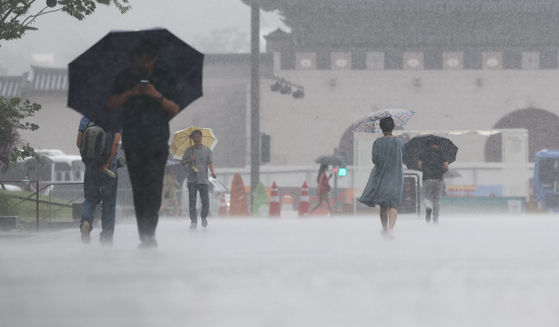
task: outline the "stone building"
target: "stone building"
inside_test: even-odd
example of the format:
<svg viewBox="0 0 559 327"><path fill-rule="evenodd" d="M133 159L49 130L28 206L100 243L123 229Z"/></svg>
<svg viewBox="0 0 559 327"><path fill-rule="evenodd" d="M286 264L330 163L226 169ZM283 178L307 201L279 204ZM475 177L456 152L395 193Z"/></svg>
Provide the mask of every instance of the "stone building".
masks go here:
<svg viewBox="0 0 559 327"><path fill-rule="evenodd" d="M186 108L170 122L171 132L192 126L211 127L219 141L214 151L214 159L217 167L244 167L247 155L245 122L248 94L247 86L250 79L250 54L210 54L205 57L203 75L203 86L204 96ZM79 154L76 145L77 128L82 115L67 107L68 73L66 68L52 68L31 66L30 70L22 76L0 76L0 94L6 98L20 97L42 105L42 109L29 119L41 127L35 132L22 131L22 138L38 149L58 149L68 154ZM271 55L263 54L261 59L263 72L267 71L271 65Z"/></svg>
<svg viewBox="0 0 559 327"><path fill-rule="evenodd" d="M559 148L559 95L557 91L559 47L559 3L549 0L527 1L517 0L483 1L426 0L422 1L400 0L242 0L248 4L257 1L264 10L279 10L292 30L289 34L279 30L267 36L267 51L274 54L273 72L275 76L304 87L305 98L297 100L269 89L273 81L261 79L261 131L272 137L271 165L309 165L319 155L333 153L335 148L353 162L351 129L353 122L371 111L393 107L410 109L416 112L404 130L472 130L502 128L526 128L529 132L529 157L532 162L536 151L545 148ZM486 138L455 138L461 150L457 161L484 162L501 162L500 136Z"/></svg>

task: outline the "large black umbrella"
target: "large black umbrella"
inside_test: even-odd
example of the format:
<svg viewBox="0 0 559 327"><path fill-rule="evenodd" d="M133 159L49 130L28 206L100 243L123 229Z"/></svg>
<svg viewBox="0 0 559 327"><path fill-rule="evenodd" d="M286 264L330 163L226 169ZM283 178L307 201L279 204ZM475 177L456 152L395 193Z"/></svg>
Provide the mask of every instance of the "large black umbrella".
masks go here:
<svg viewBox="0 0 559 327"><path fill-rule="evenodd" d="M197 99L202 96L202 72L204 55L187 44L165 29L151 29L136 31L112 31L69 64L69 81L68 106L100 124L107 119L107 115L119 115L118 110L109 114L106 104L110 96L115 78L123 70L137 64L133 56L133 51L142 40L149 40L159 45L159 50L156 65L174 75L177 81L178 104L181 110Z"/></svg>
<svg viewBox="0 0 559 327"><path fill-rule="evenodd" d="M345 160L342 156L336 155L323 155L316 159L315 162L321 164L331 165L336 166L344 166L346 165Z"/></svg>
<svg viewBox="0 0 559 327"><path fill-rule="evenodd" d="M445 159L449 164L455 161L458 150L458 147L451 142L448 138L441 137L434 135L423 135L421 136L417 136L413 138L405 144L405 154L403 160L408 169L418 170L418 162L421 156L431 144L435 143L440 145L440 149Z"/></svg>

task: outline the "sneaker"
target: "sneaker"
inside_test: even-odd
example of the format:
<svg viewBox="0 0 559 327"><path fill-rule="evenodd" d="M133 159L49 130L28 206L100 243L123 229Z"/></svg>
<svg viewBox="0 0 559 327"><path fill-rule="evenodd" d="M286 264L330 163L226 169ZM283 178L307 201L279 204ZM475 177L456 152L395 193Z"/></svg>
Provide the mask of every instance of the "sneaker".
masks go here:
<svg viewBox="0 0 559 327"><path fill-rule="evenodd" d="M156 248L158 245L157 241L155 240L154 236L147 236L143 238L139 246L138 245L138 249L145 249Z"/></svg>
<svg viewBox="0 0 559 327"><path fill-rule="evenodd" d="M89 244L91 240L90 235L91 229L92 229L89 223L90 222L85 221L80 228L81 234L81 240L83 244Z"/></svg>
<svg viewBox="0 0 559 327"><path fill-rule="evenodd" d="M433 224L439 224L439 222L438 217L437 219L433 219Z"/></svg>
<svg viewBox="0 0 559 327"><path fill-rule="evenodd" d="M426 210L426 214L425 219L428 224L431 220L431 216L432 210L431 208L427 208Z"/></svg>
<svg viewBox="0 0 559 327"><path fill-rule="evenodd" d="M206 218L202 218L202 227L206 228L208 224L207 220Z"/></svg>
<svg viewBox="0 0 559 327"><path fill-rule="evenodd" d="M192 229L196 229L197 227L197 223L193 222L192 222L189 228Z"/></svg>

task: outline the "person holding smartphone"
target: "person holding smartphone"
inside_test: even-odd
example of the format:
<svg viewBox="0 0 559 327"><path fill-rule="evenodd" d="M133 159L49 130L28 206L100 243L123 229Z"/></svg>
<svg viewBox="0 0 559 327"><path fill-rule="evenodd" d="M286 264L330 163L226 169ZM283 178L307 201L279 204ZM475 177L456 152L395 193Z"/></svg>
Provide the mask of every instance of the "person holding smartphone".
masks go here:
<svg viewBox="0 0 559 327"><path fill-rule="evenodd" d="M112 94L107 103L109 110L123 106L123 130L122 147L125 152L133 194L135 211L141 243L139 248L152 248L157 247L155 233L162 196L162 187L166 161L168 156L169 120L179 112L177 86L176 80L171 73L157 66L158 45L152 41L145 39L137 46L131 59L131 66L118 74L112 89Z"/></svg>

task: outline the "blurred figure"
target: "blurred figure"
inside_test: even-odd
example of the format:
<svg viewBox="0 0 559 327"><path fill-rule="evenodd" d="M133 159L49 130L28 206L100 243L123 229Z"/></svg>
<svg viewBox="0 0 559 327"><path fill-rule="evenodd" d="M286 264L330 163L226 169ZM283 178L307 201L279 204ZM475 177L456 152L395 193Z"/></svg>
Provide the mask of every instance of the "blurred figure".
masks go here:
<svg viewBox="0 0 559 327"><path fill-rule="evenodd" d="M102 202L102 217L101 219L102 229L99 240L102 245L112 245L114 232L116 208L116 201L118 180L116 155L121 137L122 132L120 128L105 131L108 142L111 146L108 150L108 158L105 163L99 166L95 163L88 163L85 165L84 184L84 201L82 206L80 227L81 235L81 239L84 244L90 244L90 233L93 228L93 221L95 212L98 204ZM84 133L88 126L92 124L89 119L84 116L80 122L77 138L77 145L81 153L85 150L82 147ZM107 170L113 173L107 175Z"/></svg>
<svg viewBox="0 0 559 327"><path fill-rule="evenodd" d="M309 215L314 211L321 206L323 202L326 202L329 211L332 217L334 214L333 209L328 194L331 188L330 189L329 181L332 176L332 172L328 177L326 174L326 170L328 169L328 165L324 164L321 164L318 172L317 181L318 184L317 189L317 193L318 199L317 203L313 206L308 214Z"/></svg>
<svg viewBox="0 0 559 327"><path fill-rule="evenodd" d="M440 206L440 202L445 186L443 178L443 174L449 170L449 165L441 151L438 139L432 139L428 145L426 151L422 153L419 161L418 162L418 168L423 172L422 181L424 188L424 202L426 209L426 215L425 219L428 224L431 220L431 213L433 216L433 223L438 223Z"/></svg>
<svg viewBox="0 0 559 327"><path fill-rule="evenodd" d="M374 166L372 170L366 187L359 201L369 207L380 206L380 218L382 227L381 234L383 237L393 239L393 229L396 222L398 209L401 205L403 192L403 167L404 145L402 140L393 136L394 122L391 117L387 117L380 120L380 126L384 136L375 140L372 149L372 159Z"/></svg>
<svg viewBox="0 0 559 327"><path fill-rule="evenodd" d="M179 112L178 99L176 80L169 72L156 65L159 49L158 45L149 40L144 40L136 47L131 60L131 66L119 73L113 85L112 94L107 103L109 110L123 106L123 134L122 147L125 152L133 194L135 211L141 243L139 248L156 248L155 232L159 217L158 213L161 206L163 177L168 154L169 126L169 120Z"/></svg>
<svg viewBox="0 0 559 327"><path fill-rule="evenodd" d="M170 169L168 174L165 175L163 181L163 188L162 192L163 194L162 205L158 213L160 213L167 209L168 205L173 205L174 211L175 219L178 219L179 207L176 192L179 185L174 169Z"/></svg>
<svg viewBox="0 0 559 327"><path fill-rule="evenodd" d="M181 161L181 165L187 165L187 171L188 181L187 183L189 195L189 213L191 221L191 229L197 228L197 216L196 207L197 195L199 192L202 203L201 217L202 221L202 227L207 228L207 218L209 211L209 193L208 189L209 185L208 168L209 168L213 178L217 178L214 167L212 150L208 147L202 144L203 133L199 130L195 130L191 133L190 137L194 145L186 149Z"/></svg>

